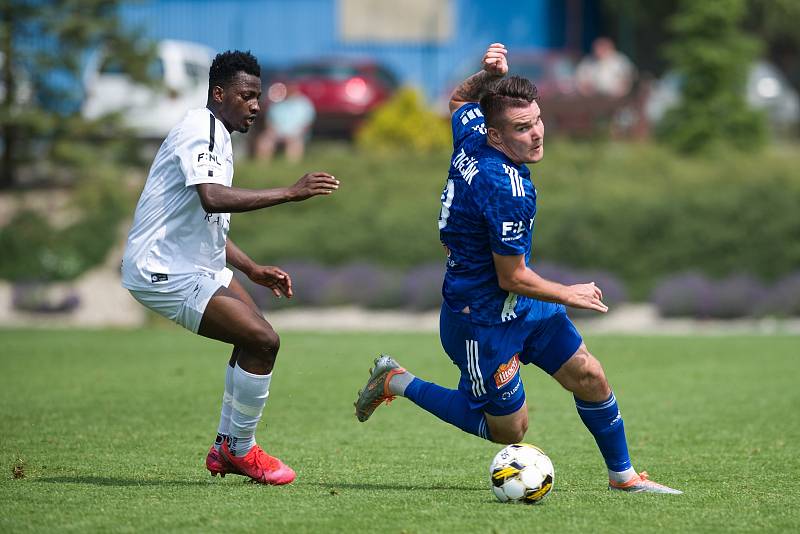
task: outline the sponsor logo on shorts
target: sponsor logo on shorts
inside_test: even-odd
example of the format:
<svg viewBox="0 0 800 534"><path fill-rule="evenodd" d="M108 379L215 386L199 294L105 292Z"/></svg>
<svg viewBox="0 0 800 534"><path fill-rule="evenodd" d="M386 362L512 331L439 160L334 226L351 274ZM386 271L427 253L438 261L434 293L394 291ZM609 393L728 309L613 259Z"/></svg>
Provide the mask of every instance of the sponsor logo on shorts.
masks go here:
<svg viewBox="0 0 800 534"><path fill-rule="evenodd" d="M519 364L518 353L513 355L511 359L506 363L500 365L494 375L495 384L498 389L504 386L510 382L519 370Z"/></svg>
<svg viewBox="0 0 800 534"><path fill-rule="evenodd" d="M514 388L509 391L504 392L501 396L502 400L508 400L512 398L515 393L519 390L521 384L521 380L518 380L516 386L515 384Z"/></svg>
<svg viewBox="0 0 800 534"><path fill-rule="evenodd" d="M154 283L168 281L168 275L166 274L159 273L155 273L151 275L151 282Z"/></svg>

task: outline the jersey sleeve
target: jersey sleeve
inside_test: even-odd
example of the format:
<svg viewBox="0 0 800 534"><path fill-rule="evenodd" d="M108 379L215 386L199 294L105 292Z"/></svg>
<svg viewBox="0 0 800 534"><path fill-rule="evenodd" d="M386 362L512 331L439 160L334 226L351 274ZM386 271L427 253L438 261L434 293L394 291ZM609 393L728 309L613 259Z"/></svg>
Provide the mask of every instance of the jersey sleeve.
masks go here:
<svg viewBox="0 0 800 534"><path fill-rule="evenodd" d="M511 176L502 175L495 182L495 190L485 196L485 202L482 209L486 222L490 245L493 252L502 256L525 255L530 249L533 223L535 216L535 203L532 199L527 197L523 183Z"/></svg>
<svg viewBox="0 0 800 534"><path fill-rule="evenodd" d="M486 135L486 128L483 114L478 103L467 103L459 108L452 116L451 123L453 138L453 147L457 148L469 139L483 137Z"/></svg>
<svg viewBox="0 0 800 534"><path fill-rule="evenodd" d="M176 154L182 172L185 178L185 187L204 183L215 183L223 185L228 185L225 157L222 151L221 143L216 138L216 128L209 125L214 124L215 119L209 114L211 118L205 128L197 127L184 132L184 137L179 143L176 149Z"/></svg>

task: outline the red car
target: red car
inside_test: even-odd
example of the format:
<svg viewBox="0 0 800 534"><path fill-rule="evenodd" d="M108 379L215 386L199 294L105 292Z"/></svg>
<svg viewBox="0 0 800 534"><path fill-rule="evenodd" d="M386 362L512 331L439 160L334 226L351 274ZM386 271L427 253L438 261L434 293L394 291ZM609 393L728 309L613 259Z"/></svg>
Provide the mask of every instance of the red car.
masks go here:
<svg viewBox="0 0 800 534"><path fill-rule="evenodd" d="M390 70L374 61L334 59L299 64L287 70L276 83L294 83L312 101L317 115L313 129L315 133L328 136L351 136L369 112L389 98L398 87L398 80Z"/></svg>

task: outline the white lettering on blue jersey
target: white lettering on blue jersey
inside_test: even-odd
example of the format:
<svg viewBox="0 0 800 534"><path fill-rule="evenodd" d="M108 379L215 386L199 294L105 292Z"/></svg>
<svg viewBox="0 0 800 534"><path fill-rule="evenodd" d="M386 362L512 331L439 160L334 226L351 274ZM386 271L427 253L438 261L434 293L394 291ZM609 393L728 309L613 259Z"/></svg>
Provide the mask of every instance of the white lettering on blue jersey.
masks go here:
<svg viewBox="0 0 800 534"><path fill-rule="evenodd" d="M452 204L454 196L454 191L455 189L453 179L448 179L445 187L442 193L441 199L442 205L440 212L438 223L439 230L444 229L447 225L447 220L450 214L450 208Z"/></svg>
<svg viewBox="0 0 800 534"><path fill-rule="evenodd" d="M472 180L478 172L477 159L473 157L467 156L466 152L462 148L459 153L453 158L452 163L453 167L457 169L467 183L467 184L471 185Z"/></svg>
<svg viewBox="0 0 800 534"><path fill-rule="evenodd" d="M509 177L511 185L512 191L512 196L517 197L524 197L525 193L523 183L518 171L516 168L509 166L505 164L502 164L503 169Z"/></svg>

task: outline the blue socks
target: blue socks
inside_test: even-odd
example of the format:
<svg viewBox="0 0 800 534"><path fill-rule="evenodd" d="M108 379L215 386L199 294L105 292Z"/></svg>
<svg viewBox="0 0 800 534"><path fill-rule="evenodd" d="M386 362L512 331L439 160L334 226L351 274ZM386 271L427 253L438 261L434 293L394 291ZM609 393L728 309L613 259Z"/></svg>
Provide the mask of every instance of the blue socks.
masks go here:
<svg viewBox="0 0 800 534"><path fill-rule="evenodd" d="M582 421L594 437L609 470L618 473L627 471L632 468L627 446L623 420L620 414L615 396L612 392L609 398L602 402L589 402L575 398L576 408Z"/></svg>
<svg viewBox="0 0 800 534"><path fill-rule="evenodd" d="M436 384L415 377L405 388L403 395L425 410L431 413L440 419L457 427L464 431L487 440L491 440L483 410L474 410L470 408L468 399L459 391L444 388Z"/></svg>

